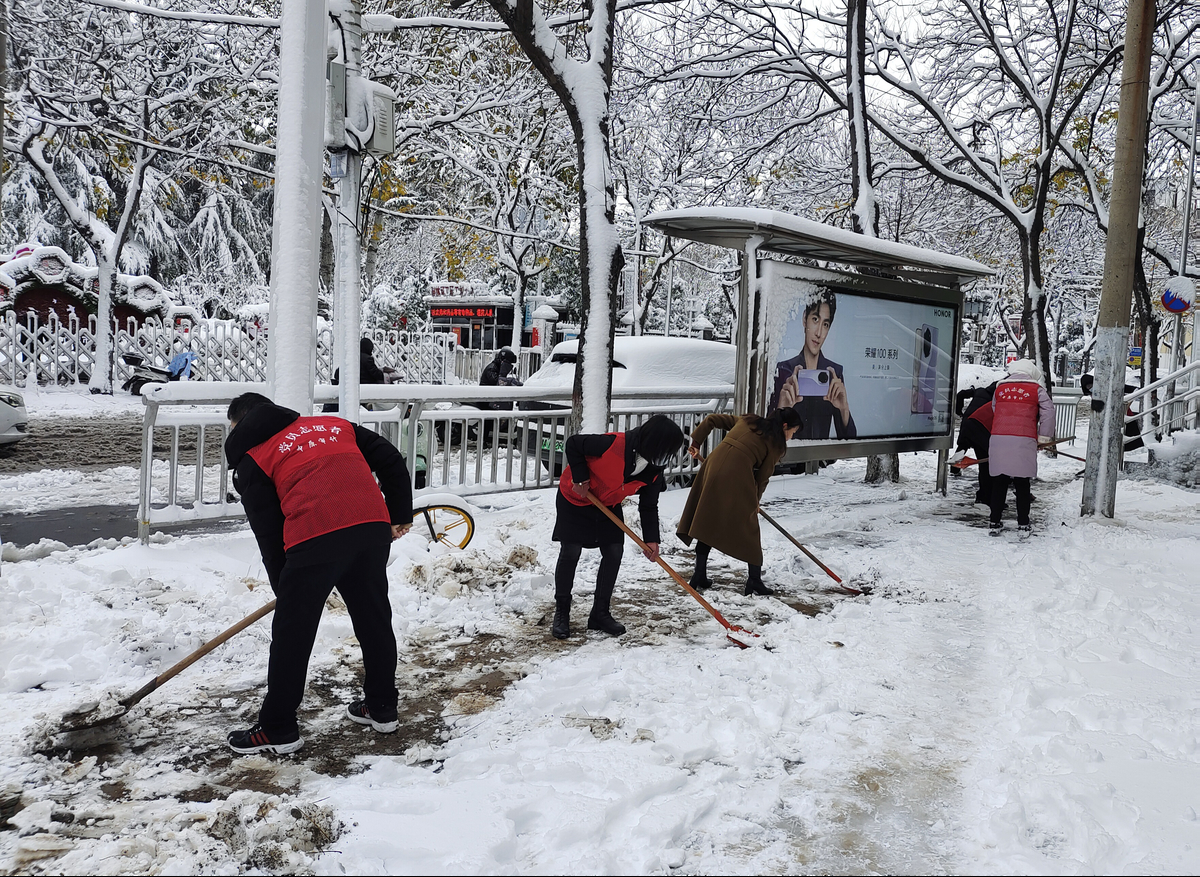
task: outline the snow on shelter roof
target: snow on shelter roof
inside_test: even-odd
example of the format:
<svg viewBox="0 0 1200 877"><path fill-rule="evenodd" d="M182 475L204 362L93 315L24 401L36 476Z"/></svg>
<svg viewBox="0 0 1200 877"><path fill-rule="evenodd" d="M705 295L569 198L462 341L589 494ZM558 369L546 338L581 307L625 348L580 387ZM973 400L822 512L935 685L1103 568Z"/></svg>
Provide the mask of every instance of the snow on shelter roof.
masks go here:
<svg viewBox="0 0 1200 877"><path fill-rule="evenodd" d="M787 213L755 208L718 207L698 207L657 212L647 217L645 223L668 235L743 251L748 237L761 235L763 242L758 249L804 258L872 268L893 274L945 285L964 285L981 277L993 275L994 270L976 261L914 246L866 236Z"/></svg>

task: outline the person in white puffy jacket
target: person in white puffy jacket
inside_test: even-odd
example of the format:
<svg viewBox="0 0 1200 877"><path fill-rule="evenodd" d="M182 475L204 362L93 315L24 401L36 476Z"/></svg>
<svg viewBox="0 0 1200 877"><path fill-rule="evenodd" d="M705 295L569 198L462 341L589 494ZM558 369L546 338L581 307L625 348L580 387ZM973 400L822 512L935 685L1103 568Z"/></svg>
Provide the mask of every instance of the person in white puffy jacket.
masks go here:
<svg viewBox="0 0 1200 877"><path fill-rule="evenodd" d="M1009 364L1009 374L997 385L992 401L993 419L989 451L989 464L992 481L990 528L993 536L1003 528L1001 518L1010 482L1015 486L1018 527L1024 531L1030 530L1031 481L1037 474L1037 457L1039 446L1053 441L1055 426L1053 402L1041 382L1042 372L1032 360L1022 359Z"/></svg>

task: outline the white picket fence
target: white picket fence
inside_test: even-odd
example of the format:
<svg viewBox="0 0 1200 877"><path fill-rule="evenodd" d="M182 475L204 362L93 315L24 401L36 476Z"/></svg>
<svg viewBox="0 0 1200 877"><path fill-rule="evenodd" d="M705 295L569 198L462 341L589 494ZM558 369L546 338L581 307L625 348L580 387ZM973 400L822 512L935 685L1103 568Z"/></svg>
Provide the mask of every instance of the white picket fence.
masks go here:
<svg viewBox="0 0 1200 877"><path fill-rule="evenodd" d="M253 323L229 320L181 320L175 323L150 317L140 323L130 318L122 325L114 320L114 378L117 388L131 375L133 369L121 360L121 354L133 352L144 356L148 364L164 368L180 352L196 353L191 375L194 380L255 383L266 380L267 334ZM95 364L96 318L90 314L85 322L73 314L65 323L53 314L44 322L31 312L22 317L11 311L0 314L0 383L23 387L30 378L39 385L88 383ZM364 334L375 342L375 360L381 368L393 368L404 383L441 384L453 382L457 362L455 337L450 333L414 333L389 330L375 330ZM318 332L316 357L317 383L330 383L334 369L332 330L324 328Z"/></svg>
<svg viewBox="0 0 1200 877"><path fill-rule="evenodd" d="M33 313L19 320L14 312L0 313L0 383L24 387L29 375L38 384L72 384L85 383L89 380L94 364L95 338L95 317L83 324L73 314L69 323L63 324L56 318L41 324Z"/></svg>

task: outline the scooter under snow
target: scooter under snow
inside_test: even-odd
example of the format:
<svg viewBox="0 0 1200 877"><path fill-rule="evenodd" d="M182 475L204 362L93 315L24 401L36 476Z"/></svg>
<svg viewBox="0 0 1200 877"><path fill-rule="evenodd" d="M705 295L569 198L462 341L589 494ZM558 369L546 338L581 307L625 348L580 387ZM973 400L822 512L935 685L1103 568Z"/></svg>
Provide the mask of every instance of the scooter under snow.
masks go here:
<svg viewBox="0 0 1200 877"><path fill-rule="evenodd" d="M121 355L121 360L132 368L132 373L122 386L122 390L127 390L133 395L140 395L143 387L150 383L166 383L183 379L191 379L191 365L198 358L194 352L186 351L173 356L166 369L150 365L142 355L137 353L125 353Z"/></svg>

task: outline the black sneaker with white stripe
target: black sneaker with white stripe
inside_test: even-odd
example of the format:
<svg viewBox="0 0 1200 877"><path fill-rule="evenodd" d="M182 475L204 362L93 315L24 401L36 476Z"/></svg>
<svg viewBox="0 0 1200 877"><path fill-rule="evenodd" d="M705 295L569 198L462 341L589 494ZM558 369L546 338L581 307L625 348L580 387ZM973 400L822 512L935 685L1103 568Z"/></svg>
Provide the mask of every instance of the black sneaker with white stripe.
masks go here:
<svg viewBox="0 0 1200 877"><path fill-rule="evenodd" d="M379 733L392 733L398 730L398 713L394 707L389 711L372 713L367 706L365 700L356 700L347 706L346 713L349 718L356 723L373 727Z"/></svg>
<svg viewBox="0 0 1200 877"><path fill-rule="evenodd" d="M257 723L247 730L231 732L227 737L228 744L236 752L242 754L270 753L277 754L288 754L298 750L304 745L297 729L287 733L276 733L269 735L263 730L261 724Z"/></svg>

